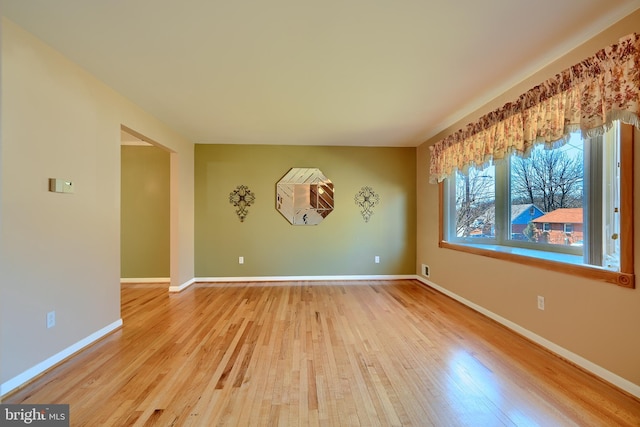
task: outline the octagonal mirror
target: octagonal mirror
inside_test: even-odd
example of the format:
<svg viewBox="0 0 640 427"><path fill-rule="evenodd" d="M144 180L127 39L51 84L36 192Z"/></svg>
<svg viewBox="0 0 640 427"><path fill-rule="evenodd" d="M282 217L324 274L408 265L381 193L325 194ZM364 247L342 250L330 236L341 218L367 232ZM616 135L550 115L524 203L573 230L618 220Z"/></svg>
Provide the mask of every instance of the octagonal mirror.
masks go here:
<svg viewBox="0 0 640 427"><path fill-rule="evenodd" d="M334 210L334 185L318 168L292 168L277 184L276 193L276 203L277 209L292 225L317 225Z"/></svg>

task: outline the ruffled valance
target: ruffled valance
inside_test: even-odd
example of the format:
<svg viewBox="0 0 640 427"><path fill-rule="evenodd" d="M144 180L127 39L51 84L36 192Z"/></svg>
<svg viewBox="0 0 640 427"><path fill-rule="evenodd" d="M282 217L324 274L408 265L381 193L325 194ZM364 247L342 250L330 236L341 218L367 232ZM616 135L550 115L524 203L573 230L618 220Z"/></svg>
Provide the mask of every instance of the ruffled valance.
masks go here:
<svg viewBox="0 0 640 427"><path fill-rule="evenodd" d="M620 39L618 43L601 50L591 57L573 66L521 95L517 101L508 103L473 123L431 146L430 183L438 183L457 170L465 171L471 166L481 167L490 161L502 159L513 152L526 156L535 144L544 143L550 146L562 145L569 133L579 130L587 137L599 135L617 119L640 128L640 35L634 33Z"/></svg>

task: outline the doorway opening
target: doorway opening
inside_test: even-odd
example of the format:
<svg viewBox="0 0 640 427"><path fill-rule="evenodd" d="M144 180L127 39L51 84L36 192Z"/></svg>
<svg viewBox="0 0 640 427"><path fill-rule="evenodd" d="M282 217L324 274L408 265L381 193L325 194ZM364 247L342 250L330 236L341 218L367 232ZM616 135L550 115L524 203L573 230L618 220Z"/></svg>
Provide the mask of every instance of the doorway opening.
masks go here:
<svg viewBox="0 0 640 427"><path fill-rule="evenodd" d="M121 217L120 228L121 284L127 286L150 287L169 287L171 272L171 162L172 151L125 126L121 126L121 187L120 198L121 204L120 213Z"/></svg>

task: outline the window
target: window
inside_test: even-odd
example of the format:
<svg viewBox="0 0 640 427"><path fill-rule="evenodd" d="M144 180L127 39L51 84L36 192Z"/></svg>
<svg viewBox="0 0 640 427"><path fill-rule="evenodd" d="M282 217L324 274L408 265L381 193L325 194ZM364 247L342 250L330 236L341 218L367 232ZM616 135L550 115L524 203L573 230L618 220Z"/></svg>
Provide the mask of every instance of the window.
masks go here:
<svg viewBox="0 0 640 427"><path fill-rule="evenodd" d="M471 169L468 174L457 173L456 177L455 194L455 236L461 238L495 238L495 190L494 167L492 166L484 170Z"/></svg>
<svg viewBox="0 0 640 427"><path fill-rule="evenodd" d="M442 246L494 257L566 271L566 263L576 267L577 274L598 278L624 286L633 287L633 264L632 241L628 242L626 254L622 254L620 237L625 235L622 227L630 225L632 220L629 202L626 221L620 216L624 198L632 199L631 191L621 194L622 176L631 177L632 159L622 163L621 149L631 150L632 126L616 124L602 136L583 140L579 132L570 134L565 144L558 148L547 149L542 145L535 146L527 156L514 155L483 168L472 168L466 173L457 172L445 180L441 188L443 197Z"/></svg>

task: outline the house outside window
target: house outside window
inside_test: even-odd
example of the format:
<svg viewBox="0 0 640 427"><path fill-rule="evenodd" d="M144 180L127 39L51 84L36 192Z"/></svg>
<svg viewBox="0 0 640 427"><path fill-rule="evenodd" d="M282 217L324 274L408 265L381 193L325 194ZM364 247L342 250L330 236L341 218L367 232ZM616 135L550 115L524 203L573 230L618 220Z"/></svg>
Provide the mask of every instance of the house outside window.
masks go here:
<svg viewBox="0 0 640 427"><path fill-rule="evenodd" d="M540 237L544 239L545 243L557 245L569 245L580 246L576 244L583 241L583 208L565 208L555 210L534 220L535 227L544 230Z"/></svg>

